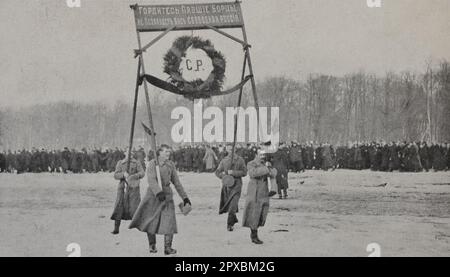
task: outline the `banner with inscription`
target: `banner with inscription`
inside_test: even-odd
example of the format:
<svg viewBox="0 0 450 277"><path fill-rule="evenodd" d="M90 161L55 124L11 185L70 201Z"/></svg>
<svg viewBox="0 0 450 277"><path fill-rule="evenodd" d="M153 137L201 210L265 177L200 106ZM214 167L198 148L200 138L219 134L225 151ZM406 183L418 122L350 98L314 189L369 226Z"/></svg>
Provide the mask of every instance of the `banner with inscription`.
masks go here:
<svg viewBox="0 0 450 277"><path fill-rule="evenodd" d="M150 5L138 6L134 9L136 21L137 30L141 32L163 31L171 27L175 26L175 30L186 30L203 29L208 28L204 25L209 25L218 28L236 28L244 26L240 3L208 3L206 4L166 5Z"/></svg>

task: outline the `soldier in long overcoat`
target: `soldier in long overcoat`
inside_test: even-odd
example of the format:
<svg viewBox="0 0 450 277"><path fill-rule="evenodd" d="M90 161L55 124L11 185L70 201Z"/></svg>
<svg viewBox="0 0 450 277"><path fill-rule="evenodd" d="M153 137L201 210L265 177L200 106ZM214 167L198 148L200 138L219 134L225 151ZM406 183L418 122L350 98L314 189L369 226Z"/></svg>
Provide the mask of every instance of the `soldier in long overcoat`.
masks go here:
<svg viewBox="0 0 450 277"><path fill-rule="evenodd" d="M173 192L170 185L173 184L178 194L183 200L183 206L192 205L179 179L174 162L169 159L171 152L171 148L163 144L157 152L160 164L160 174L162 187L159 186L157 178L156 167L156 160L151 160L147 169L147 178L149 185L147 192L140 204L130 224L129 229L135 228L142 232L147 233L150 249L150 253L156 253L156 234L164 235L164 253L167 255L175 254L176 250L172 248L173 235L178 232L177 227L175 213L175 204L173 198Z"/></svg>
<svg viewBox="0 0 450 277"><path fill-rule="evenodd" d="M6 158L5 154L0 152L0 172L4 172L5 171L6 173Z"/></svg>
<svg viewBox="0 0 450 277"><path fill-rule="evenodd" d="M419 154L422 166L428 172L431 167L430 165L431 165L429 157L429 151L428 146L426 142L422 142L420 145L419 150Z"/></svg>
<svg viewBox="0 0 450 277"><path fill-rule="evenodd" d="M243 226L251 229L251 241L256 244L260 244L264 243L258 238L258 228L264 226L265 224L269 209L269 182L268 178L274 179L277 174L277 170L271 167L270 163L266 161L266 155L264 150L258 150L258 153L254 160L248 163L247 168L250 179L247 189L246 201L245 202L243 218Z"/></svg>
<svg viewBox="0 0 450 277"><path fill-rule="evenodd" d="M67 147L66 146L62 152L61 151L61 155L62 167L63 173L67 173L67 169L68 171L70 167L71 157L71 153Z"/></svg>
<svg viewBox="0 0 450 277"><path fill-rule="evenodd" d="M292 166L293 171L296 172L304 171L304 166L302 156L302 150L300 146L295 143L294 142L291 148L290 147L289 155L289 159Z"/></svg>
<svg viewBox="0 0 450 277"><path fill-rule="evenodd" d="M222 184L219 212L220 216L222 214L228 213L227 226L228 231L233 231L234 226L238 221L236 214L238 211L238 205L241 194L242 186L242 178L247 175L247 170L244 159L235 152L233 156L233 164L231 161L232 145L227 145L227 149L228 155L222 159L215 173L218 178L222 180L226 175L232 176L234 179L234 183L229 186Z"/></svg>
<svg viewBox="0 0 450 277"><path fill-rule="evenodd" d="M280 199L284 198L285 199L288 197L287 192L288 187L289 189L288 178L288 172L289 174L288 168L289 156L283 144L272 156L272 160L271 161L273 165L277 172L276 178L276 182L278 186L278 194Z"/></svg>
<svg viewBox="0 0 450 277"><path fill-rule="evenodd" d="M203 161L205 165L205 168L207 172L211 172L215 170L216 168L216 163L218 159L215 153L208 144L206 147L205 154L203 158Z"/></svg>
<svg viewBox="0 0 450 277"><path fill-rule="evenodd" d="M421 164L419 153L419 149L416 143L414 142L413 142L409 144L407 153L409 157L408 158L410 166L409 165L409 170L413 172L419 172L423 170L423 168Z"/></svg>
<svg viewBox="0 0 450 277"><path fill-rule="evenodd" d="M389 149L389 163L388 170L391 172L400 168L400 163L398 150L399 150L398 146L395 143L391 142L388 147Z"/></svg>
<svg viewBox="0 0 450 277"><path fill-rule="evenodd" d="M327 170L334 167L334 165L332 155L332 150L330 144L326 143L327 144L324 144L322 152L322 170L329 171Z"/></svg>
<svg viewBox="0 0 450 277"><path fill-rule="evenodd" d="M131 220L139 205L141 199L140 194L140 179L144 178L145 173L140 162L133 158L130 161L130 169L128 172L128 153L126 153L126 158L117 162L114 177L115 179L120 181L117 190L117 195L113 213L111 219L115 221L115 224L113 234L118 234L121 220Z"/></svg>

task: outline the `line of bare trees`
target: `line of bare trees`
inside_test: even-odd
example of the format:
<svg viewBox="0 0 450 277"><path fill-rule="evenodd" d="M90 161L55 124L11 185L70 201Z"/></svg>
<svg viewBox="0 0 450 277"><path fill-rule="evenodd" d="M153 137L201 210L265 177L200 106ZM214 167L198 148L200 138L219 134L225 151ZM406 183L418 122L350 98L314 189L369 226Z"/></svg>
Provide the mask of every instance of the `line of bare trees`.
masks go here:
<svg viewBox="0 0 450 277"><path fill-rule="evenodd" d="M340 77L316 74L311 74L304 82L283 77L275 77L267 78L258 84L259 106L278 106L280 110L280 140L314 141L343 144L349 141L392 140L423 140L431 142L450 141L450 69L448 61L442 61L436 67L429 64L423 73L404 72L400 73L390 72L381 76L360 72ZM111 108L101 103L83 104L72 102L52 103L17 109L7 108L0 110L0 146L4 149L38 148L57 149L65 147L77 148L88 147L122 147L127 145L129 138L131 118L131 92L129 102L119 101ZM193 109L193 103L183 98L156 91L152 95L152 104L158 141L170 142L171 126L178 121L169 119L171 110L179 105ZM203 106L213 105L223 107L235 106L237 102L237 95L208 99ZM138 122L147 122L148 119L143 96L138 111ZM142 128L137 124L136 143L144 145L146 138ZM251 93L247 87L243 100L244 106L253 105L253 100Z"/></svg>

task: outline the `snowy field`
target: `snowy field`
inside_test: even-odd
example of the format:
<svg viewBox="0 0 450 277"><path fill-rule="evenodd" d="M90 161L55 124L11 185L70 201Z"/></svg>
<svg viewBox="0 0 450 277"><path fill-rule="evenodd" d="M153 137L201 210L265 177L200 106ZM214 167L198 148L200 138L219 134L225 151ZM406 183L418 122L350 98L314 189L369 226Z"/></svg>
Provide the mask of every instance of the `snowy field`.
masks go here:
<svg viewBox="0 0 450 277"><path fill-rule="evenodd" d="M226 230L226 215L218 216L220 181L212 174L180 173L181 180L193 204L193 211L187 216L177 215L179 234L175 236L173 247L178 250L178 256L282 256L367 256L371 254L366 248L371 242L380 245L381 256L450 256L450 172L424 173L417 174L338 170L334 172L310 171L299 174L289 174L289 200L272 199L266 226L260 229L260 238L265 242L262 246L251 244L249 237L249 230L238 225L235 231L231 233ZM110 219L116 193L117 181L113 180L112 174L59 175L43 174L28 174L22 175L0 174L0 256L69 256L66 248L71 242L80 245L81 256L132 256L149 257L146 234L128 228L128 222L122 223L120 236L110 235L114 224ZM163 236L158 236L158 256L162 256ZM245 184L239 207L243 207L246 188ZM147 185L144 180L141 184L141 195L145 193ZM242 209L237 218L242 222ZM176 205L181 201L177 196ZM248 184L248 177L243 182Z"/></svg>

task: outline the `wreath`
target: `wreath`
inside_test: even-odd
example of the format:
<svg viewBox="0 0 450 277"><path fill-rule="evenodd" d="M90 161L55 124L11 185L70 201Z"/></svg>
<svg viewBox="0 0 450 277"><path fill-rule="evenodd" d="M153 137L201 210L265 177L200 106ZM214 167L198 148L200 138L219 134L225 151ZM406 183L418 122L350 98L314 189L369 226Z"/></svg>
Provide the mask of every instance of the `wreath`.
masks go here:
<svg viewBox="0 0 450 277"><path fill-rule="evenodd" d="M182 91L185 92L184 96L189 99L197 99L210 98L213 92L221 91L225 76L226 61L222 53L215 50L213 45L210 40L204 40L199 37L183 36L175 40L171 48L164 57L164 72L170 76L168 81ZM183 78L180 69L180 65L184 57L186 57L186 52L190 47L203 50L212 61L213 70L205 81L198 79L192 81L188 81Z"/></svg>

